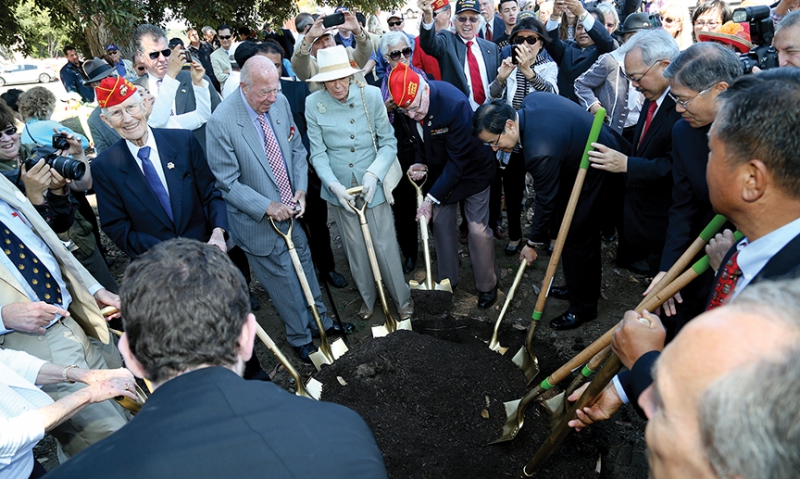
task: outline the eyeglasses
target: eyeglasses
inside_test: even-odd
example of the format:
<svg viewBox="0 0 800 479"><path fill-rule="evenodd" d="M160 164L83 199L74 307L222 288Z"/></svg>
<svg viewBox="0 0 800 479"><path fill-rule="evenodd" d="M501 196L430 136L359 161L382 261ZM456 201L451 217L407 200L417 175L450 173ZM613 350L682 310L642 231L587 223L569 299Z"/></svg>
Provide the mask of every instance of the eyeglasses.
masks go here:
<svg viewBox="0 0 800 479"><path fill-rule="evenodd" d="M140 66L136 67L136 70L140 72L141 72L145 71L146 67L144 66Z"/></svg>
<svg viewBox="0 0 800 479"><path fill-rule="evenodd" d="M668 92L668 95L676 104L681 106L684 110L688 110L688 105L691 101L700 96L711 90L715 86L714 85L704 90L703 90L693 97L687 100L683 101L678 99L672 92Z"/></svg>
<svg viewBox="0 0 800 479"><path fill-rule="evenodd" d="M392 61L396 61L400 60L401 55L406 58L410 58L412 54L412 49L409 47L407 47L402 50L395 50L389 53L389 57Z"/></svg>
<svg viewBox="0 0 800 479"><path fill-rule="evenodd" d="M131 116L137 114L141 112L141 103L135 103L122 108L111 111L106 115L111 121L116 122L120 122L123 118L123 112Z"/></svg>
<svg viewBox="0 0 800 479"><path fill-rule="evenodd" d="M496 140L492 142L484 142L484 145L492 147L497 147L499 146L499 142L501 138L505 131L503 130L498 136Z"/></svg>
<svg viewBox="0 0 800 479"><path fill-rule="evenodd" d="M8 137L12 136L17 133L17 131L16 127L12 126L9 125L6 129L2 130L0 130L0 136L5 135L10 136Z"/></svg>
<svg viewBox="0 0 800 479"><path fill-rule="evenodd" d="M664 23L672 23L677 21L677 20L672 18L666 17L664 18L663 19Z"/></svg>
<svg viewBox="0 0 800 479"><path fill-rule="evenodd" d="M150 52L148 55L151 60L156 60L160 57L158 56L162 54L165 59L171 55L172 51L169 49L165 49L163 50L154 52Z"/></svg>
<svg viewBox="0 0 800 479"><path fill-rule="evenodd" d="M469 22L474 24L479 22L479 17L472 17L461 16L457 17L458 22L464 23Z"/></svg>
<svg viewBox="0 0 800 479"><path fill-rule="evenodd" d="M522 36L518 36L514 38L513 43L516 45L521 45L524 43L526 43L530 45L534 45L541 39L537 36L524 37Z"/></svg>
<svg viewBox="0 0 800 479"><path fill-rule="evenodd" d="M107 53L110 55L120 54L119 53L119 51L113 50L112 50Z"/></svg>
<svg viewBox="0 0 800 479"><path fill-rule="evenodd" d="M221 40L227 40L232 38L232 35L220 35L217 37Z"/></svg>
<svg viewBox="0 0 800 479"><path fill-rule="evenodd" d="M278 95L276 94L280 93L282 90L280 86L279 87L272 89L266 90L262 90L255 93L257 94L259 98L265 98L273 94Z"/></svg>
<svg viewBox="0 0 800 479"><path fill-rule="evenodd" d="M401 21L389 22L387 22L387 25L390 27L394 27L399 26L403 23L402 19Z"/></svg>
<svg viewBox="0 0 800 479"><path fill-rule="evenodd" d="M719 22L715 21L705 22L707 21L698 21L694 23L695 28L696 27L700 27L701 28L706 27L711 30L715 29L720 25Z"/></svg>
<svg viewBox="0 0 800 479"><path fill-rule="evenodd" d="M643 78L651 71L654 66L661 62L662 62L662 60L658 60L652 64L644 73L637 78L630 76L626 73L623 73L623 76L630 81L636 83L640 83Z"/></svg>

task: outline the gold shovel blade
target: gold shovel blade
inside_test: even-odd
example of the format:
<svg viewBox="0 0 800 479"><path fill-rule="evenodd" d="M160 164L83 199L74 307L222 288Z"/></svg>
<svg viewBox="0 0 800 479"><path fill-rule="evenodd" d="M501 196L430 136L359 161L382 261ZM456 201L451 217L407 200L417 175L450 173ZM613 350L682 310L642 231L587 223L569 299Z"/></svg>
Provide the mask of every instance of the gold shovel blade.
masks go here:
<svg viewBox="0 0 800 479"><path fill-rule="evenodd" d="M410 331L412 330L411 321L409 318L408 320L404 320L400 321L397 322L397 330L406 330Z"/></svg>
<svg viewBox="0 0 800 479"><path fill-rule="evenodd" d="M435 290L446 291L452 293L453 293L452 286L451 286L449 278L446 278L439 283L435 283Z"/></svg>
<svg viewBox="0 0 800 479"><path fill-rule="evenodd" d="M494 444L513 440L521 429L524 422L524 415L519 414L519 407L521 400L517 398L517 400L506 402L504 403L507 419L503 426L503 431L502 436L498 439L490 442L489 444Z"/></svg>
<svg viewBox="0 0 800 479"><path fill-rule="evenodd" d="M426 290L428 289L425 283L423 282L421 283L415 280L409 280L409 283L410 289L415 290Z"/></svg>
<svg viewBox="0 0 800 479"><path fill-rule="evenodd" d="M320 372L322 365L327 364L329 365L333 363L319 348L316 352L309 354L309 357L316 368Z"/></svg>
<svg viewBox="0 0 800 479"><path fill-rule="evenodd" d="M334 359L338 359L348 351L348 348L341 337L330 344L331 350L332 355L333 353Z"/></svg>
<svg viewBox="0 0 800 479"><path fill-rule="evenodd" d="M378 325L380 326L375 326L371 327L372 331L373 338L378 338L388 336L389 332L385 325Z"/></svg>
<svg viewBox="0 0 800 479"><path fill-rule="evenodd" d="M509 348L508 347L504 347L499 344L499 342L495 343L497 344L489 344L489 348L494 351L499 353L499 354L503 355L507 352Z"/></svg>
<svg viewBox="0 0 800 479"><path fill-rule="evenodd" d="M296 395L307 397L315 400L319 400L321 396L323 386L321 382L311 377L305 387L302 386L297 390Z"/></svg>
<svg viewBox="0 0 800 479"><path fill-rule="evenodd" d="M524 345L520 349L512 359L512 362L520 368L524 373L529 384L537 376L540 371L538 363L538 358L531 359Z"/></svg>

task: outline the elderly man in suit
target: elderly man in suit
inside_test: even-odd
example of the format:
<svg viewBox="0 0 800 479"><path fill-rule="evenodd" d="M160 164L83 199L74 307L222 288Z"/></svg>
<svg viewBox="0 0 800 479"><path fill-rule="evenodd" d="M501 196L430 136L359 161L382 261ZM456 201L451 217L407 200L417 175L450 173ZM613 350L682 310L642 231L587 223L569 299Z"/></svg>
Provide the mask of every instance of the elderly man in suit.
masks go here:
<svg viewBox="0 0 800 479"><path fill-rule="evenodd" d="M147 74L135 79L135 84L147 88L156 98L152 118L165 116L168 111L170 121L174 120L183 128L192 130L201 146L205 147L205 124L208 119L198 113L198 106L201 101L209 100L212 113L220 101L219 95L211 86L210 80L206 77L200 82L195 81L191 72L181 70L185 56L182 51L169 49L164 30L154 25L144 24L138 27L133 40L141 59L147 67ZM193 72L203 68L199 62L192 62ZM171 60L170 55L175 55L179 57Z"/></svg>
<svg viewBox="0 0 800 479"><path fill-rule="evenodd" d="M654 275L660 266L660 257L667 232L667 217L671 202L672 182L672 128L681 116L676 110L675 102L669 95L669 81L664 76L664 71L681 51L674 39L663 29L639 32L620 49L620 54L625 56L625 71L632 84L646 98L634 134L630 155L601 144L596 145L597 150L589 153L592 167L612 173L624 173L625 193L623 205L623 231L617 254L617 263L630 268L636 272Z"/></svg>
<svg viewBox="0 0 800 479"><path fill-rule="evenodd" d="M248 306L247 288L240 272L217 249L186 238L162 242L127 268L122 291L122 309L127 329L119 344L129 369L137 376L149 379L156 388L133 422L115 434L49 473L54 478L94 477L115 478L154 477L187 478L218 477L250 478L267 476L274 478L386 479L383 457L367 424L354 411L332 403L314 401L287 393L272 383L241 380L244 362L253 355L257 323Z"/></svg>
<svg viewBox="0 0 800 479"><path fill-rule="evenodd" d="M499 49L496 44L477 37L481 10L477 0L458 0L455 9L455 33L445 29L434 31L434 20L431 0L419 0L419 7L423 14L420 32L420 45L424 51L438 60L443 80L453 85L468 97L473 111L486 101L489 96L488 89L490 84L495 78L501 62Z"/></svg>
<svg viewBox="0 0 800 479"><path fill-rule="evenodd" d="M134 259L159 242L176 237L186 237L211 243L226 251L224 235L227 227L227 214L221 194L214 186L215 179L206 162L201 146L189 131L177 129L173 130L151 129L147 124L140 97L134 85L119 77L110 77L103 80L96 89L99 105L102 110L101 118L123 138L102 153L92 164L98 201L98 208L103 229L116 244Z"/></svg>
<svg viewBox="0 0 800 479"><path fill-rule="evenodd" d="M497 299L497 278L493 235L488 226L489 212L489 192L495 173L495 157L491 150L470 134L470 124L473 114L469 100L450 83L435 81L427 82L401 61L391 72L388 84L389 93L401 112L410 117L417 126L411 132L416 152L416 161L407 172L417 181L429 175L425 200L417 213L417 220L423 215L432 222L440 279L448 278L453 287L458 286L459 274L458 240L455 225L459 201L464 201L470 253L476 287L479 293L478 304L479 308L489 308Z"/></svg>
<svg viewBox="0 0 800 479"><path fill-rule="evenodd" d="M107 305L119 307L119 297L103 288L74 257L18 188L2 176L0 183L0 232L3 236L5 254L0 254L0 347L24 351L40 359L57 364L70 365L61 372L65 378L76 367L92 369L120 368L122 363L99 308ZM117 403L106 401L89 406L51 432L58 440L66 456L74 455L87 446L111 434L127 422L128 416ZM44 386L43 390L55 401L85 387L72 381Z"/></svg>
<svg viewBox="0 0 800 479"><path fill-rule="evenodd" d="M549 226L553 218L563 217L582 159L585 139L589 136L593 119L585 110L563 97L544 92L532 92L526 96L518 112L503 100L494 100L478 109L473 120L473 134L497 151L511 152L519 145L523 151L526 169L533 178L536 192L535 215L529 238L519 256L530 264L537 259L538 249L550 241ZM567 287L564 295L552 296L569 300L569 307L562 315L550 321L551 330L565 330L579 327L582 323L596 318L601 284L600 229L601 211L608 186L608 173L591 168L586 176L563 250L563 269ZM618 150L628 145L616 132L604 124L598 141Z"/></svg>
<svg viewBox="0 0 800 479"><path fill-rule="evenodd" d="M270 217L284 233L288 228L288 219L305 214L308 173L307 153L292 117L288 102L280 92L280 77L274 64L264 56L256 55L247 60L241 71L240 88L226 99L209 122L210 133L207 144L209 163L228 207L231 235L245 252L258 278L269 294L286 328L287 340L303 361L310 361L309 355L316 350L311 337L316 325L297 276L285 242L270 226ZM322 302L319 285L314 275L306 275L326 332L333 334L352 331L353 325L344 322L344 331L333 325ZM302 228L294 228L292 238L304 270L311 272L313 267L306 237Z"/></svg>

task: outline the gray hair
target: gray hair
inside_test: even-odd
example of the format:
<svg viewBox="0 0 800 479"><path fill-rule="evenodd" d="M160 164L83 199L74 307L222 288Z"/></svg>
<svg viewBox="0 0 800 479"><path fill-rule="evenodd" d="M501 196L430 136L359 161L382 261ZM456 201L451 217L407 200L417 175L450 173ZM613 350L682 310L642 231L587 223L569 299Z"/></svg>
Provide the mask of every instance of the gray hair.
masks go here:
<svg viewBox="0 0 800 479"><path fill-rule="evenodd" d="M704 393L698 406L700 436L706 456L712 468L721 479L732 479L736 477L751 479L796 479L800 464L800 409L797 405L797 399L800 395L800 348L793 347L776 359L770 360L763 359L740 369L736 369L715 382Z"/></svg>
<svg viewBox="0 0 800 479"><path fill-rule="evenodd" d="M786 15L780 22L777 26L776 32L777 31L784 28L788 28L795 27L800 24L800 11L796 10Z"/></svg>
<svg viewBox="0 0 800 479"><path fill-rule="evenodd" d="M390 31L382 35L379 46L382 56L388 56L389 52L389 48L402 42L406 44L406 46L410 47L409 41L407 37L404 32Z"/></svg>
<svg viewBox="0 0 800 479"><path fill-rule="evenodd" d="M697 92L700 92L720 82L732 84L734 80L743 74L742 67L736 54L732 51L717 43L703 42L694 44L679 54L665 70L664 74L666 78Z"/></svg>
<svg viewBox="0 0 800 479"><path fill-rule="evenodd" d="M209 32L210 31L216 33L214 29L210 26L203 26L201 30L204 36L207 32Z"/></svg>
<svg viewBox="0 0 800 479"><path fill-rule="evenodd" d="M133 38L133 43L139 51L144 52L141 42L143 38L147 37L155 42L163 38L166 43L166 33L163 29L155 25L149 24L142 24L137 28Z"/></svg>
<svg viewBox="0 0 800 479"><path fill-rule="evenodd" d="M620 23L619 15L613 3L606 2L596 3L595 8L598 10L604 15L606 21L613 18L614 24L618 27Z"/></svg>
<svg viewBox="0 0 800 479"><path fill-rule="evenodd" d="M141 95L137 89L133 94L132 97L136 98L137 102L141 104L142 99ZM108 113L111 107L103 107L100 109L102 114L107 117L108 117Z"/></svg>
<svg viewBox="0 0 800 479"><path fill-rule="evenodd" d="M636 49L641 51L643 64L650 65L660 60L666 60L673 61L680 53L679 46L669 33L663 29L641 30L617 50L619 53L624 55Z"/></svg>
<svg viewBox="0 0 800 479"><path fill-rule="evenodd" d="M265 76L271 72L277 75L279 75L275 66L269 59L261 55L254 55L246 61L240 72L240 82L245 84L247 87L251 86L254 75L261 75Z"/></svg>

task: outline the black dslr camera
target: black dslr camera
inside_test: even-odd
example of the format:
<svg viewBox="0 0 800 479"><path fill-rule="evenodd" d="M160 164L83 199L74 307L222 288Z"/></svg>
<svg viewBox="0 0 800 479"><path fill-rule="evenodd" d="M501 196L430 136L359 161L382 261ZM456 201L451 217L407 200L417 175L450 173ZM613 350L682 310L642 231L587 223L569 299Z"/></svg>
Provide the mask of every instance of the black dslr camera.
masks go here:
<svg viewBox="0 0 800 479"><path fill-rule="evenodd" d="M42 146L38 146L32 150L32 154L25 160L24 164L27 172L33 167L43 158L47 165L55 169L64 178L77 181L82 179L86 171L86 165L79 161L67 157L56 155L57 150L67 150L71 147L65 136L58 134L54 134L52 138L52 147Z"/></svg>
<svg viewBox="0 0 800 479"><path fill-rule="evenodd" d="M778 58L776 50L772 46L772 41L775 33L773 21L770 17L770 8L766 6L752 6L733 10L733 21L738 23L749 22L751 41L755 46L749 52L741 55L740 60L745 74L752 73L753 66L763 70L778 67Z"/></svg>

